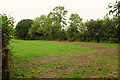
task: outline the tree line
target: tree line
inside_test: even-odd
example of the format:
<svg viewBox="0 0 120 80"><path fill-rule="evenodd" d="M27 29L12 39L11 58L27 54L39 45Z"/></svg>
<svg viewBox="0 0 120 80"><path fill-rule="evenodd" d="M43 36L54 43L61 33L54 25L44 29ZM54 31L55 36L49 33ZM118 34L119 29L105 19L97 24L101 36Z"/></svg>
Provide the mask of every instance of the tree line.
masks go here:
<svg viewBox="0 0 120 80"><path fill-rule="evenodd" d="M47 15L40 15L40 17L36 17L34 20L28 19L24 19L20 21L17 25L15 29L15 38L19 39L28 40L52 40L65 41L63 40L74 41L91 42L91 41L98 42L119 42L118 37L119 37L118 32L118 28L120 27L116 27L116 18L114 15L113 18L109 18L109 16L108 15L104 16L104 18L103 19L99 19L95 20L93 19L85 21L87 22L82 22L83 19L76 13L70 15L69 21L69 25L67 25L66 18L66 14L69 12L62 6L57 6ZM110 6L109 6L110 8L112 7ZM111 10L110 13L112 12Z"/></svg>

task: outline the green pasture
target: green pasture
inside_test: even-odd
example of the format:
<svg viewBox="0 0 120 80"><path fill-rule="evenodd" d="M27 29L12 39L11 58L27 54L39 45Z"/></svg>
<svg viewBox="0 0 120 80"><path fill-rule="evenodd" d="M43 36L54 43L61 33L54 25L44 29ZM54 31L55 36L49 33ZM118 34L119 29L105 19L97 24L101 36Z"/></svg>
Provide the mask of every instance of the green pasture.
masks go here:
<svg viewBox="0 0 120 80"><path fill-rule="evenodd" d="M13 78L56 78L54 77L63 78L87 78L106 77L110 77L114 78L117 77L118 66L117 61L118 63L118 57L114 51L108 51L108 53L105 53L102 51L97 52L97 51L87 47L85 47L78 45L63 43L61 43L53 41L35 40L18 40L12 39L14 40L11 40L10 44L13 48L12 49L12 60L10 64L11 65L11 69L10 77ZM97 44L111 46L111 45L116 48L117 44L99 43L90 43L93 44Z"/></svg>

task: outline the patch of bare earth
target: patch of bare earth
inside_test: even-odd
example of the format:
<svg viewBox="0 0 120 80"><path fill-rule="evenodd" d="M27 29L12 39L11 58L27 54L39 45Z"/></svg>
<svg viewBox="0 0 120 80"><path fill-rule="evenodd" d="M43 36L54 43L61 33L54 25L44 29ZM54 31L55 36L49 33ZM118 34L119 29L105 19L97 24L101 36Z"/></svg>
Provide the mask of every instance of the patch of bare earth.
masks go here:
<svg viewBox="0 0 120 80"><path fill-rule="evenodd" d="M72 55L73 56L63 55L59 57L53 56L40 57L36 57L36 59L32 60L31 61L26 63L28 65L24 66L24 68L29 69L29 67L34 69L39 66L43 66L44 67L43 70L36 72L32 72L31 75L31 77L33 77L35 76L32 76L32 73L35 73L36 74L38 78L60 78L65 76L66 75L70 76L71 75L73 71L75 71L79 70L79 68L85 67L83 66L89 64L89 60L91 60L93 59L89 57L91 56L85 55L80 55L80 53L75 53L74 56Z"/></svg>
<svg viewBox="0 0 120 80"><path fill-rule="evenodd" d="M21 66L25 69L30 69L28 68L36 69L36 67L42 67L44 68L39 71L33 72L30 73L32 79L33 77L34 79L34 73L37 77L38 78L64 78L64 76L69 76L73 75L73 73L82 75L85 77L86 77L87 79L89 74L89 78L98 78L102 77L109 78L113 78L118 77L117 73L118 67L118 59L113 57L113 56L117 57L118 55L118 49L116 48L109 47L105 46L90 44L81 43L65 42L59 42L62 43L67 43L71 44L78 45L91 48L96 50L96 52L89 52L75 53L73 54L68 56L68 55L53 56L49 56L37 57L34 59L28 62L23 63L26 65ZM87 72L83 75L84 74L81 72L78 73L78 71L81 69L91 69L92 67L93 71L89 72ZM105 68L107 67L109 68L107 72L103 74L102 71L104 71L104 67ZM99 68L100 66L100 70Z"/></svg>

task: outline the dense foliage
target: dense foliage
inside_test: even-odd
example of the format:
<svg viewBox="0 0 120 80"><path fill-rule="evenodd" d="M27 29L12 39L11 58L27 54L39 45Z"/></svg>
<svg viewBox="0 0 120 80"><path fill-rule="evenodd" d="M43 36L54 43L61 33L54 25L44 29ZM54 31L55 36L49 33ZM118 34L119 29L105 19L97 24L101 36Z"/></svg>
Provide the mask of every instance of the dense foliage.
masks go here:
<svg viewBox="0 0 120 80"><path fill-rule="evenodd" d="M22 20L17 24L16 29L16 35L18 39L27 39L28 35L27 37L28 30L31 26L31 25L33 22L33 20L29 19L24 19Z"/></svg>
<svg viewBox="0 0 120 80"><path fill-rule="evenodd" d="M79 37L80 31L78 29L83 27L81 26L80 25L80 24L82 20L82 18L79 18L81 17L77 14L71 14L71 15L69 19L70 21L69 22L70 24L67 30L67 36L69 41L74 41L79 39Z"/></svg>
<svg viewBox="0 0 120 80"><path fill-rule="evenodd" d="M109 8L110 8L109 14L112 14L115 21L116 31L117 29L116 33L119 34L120 32L120 1L118 0L116 0L116 2L112 4L109 4ZM120 40L120 36L117 35L115 36L119 38L119 42Z"/></svg>
<svg viewBox="0 0 120 80"><path fill-rule="evenodd" d="M11 38L13 33L14 33L13 29L14 25L12 24L14 24L13 17L9 17L5 14L2 15L1 13L2 26L2 48L4 49L8 49L9 41Z"/></svg>
<svg viewBox="0 0 120 80"><path fill-rule="evenodd" d="M14 24L13 26L14 22L14 21L13 17L8 16L5 14L0 14L0 20L1 24L0 27L0 31L2 31L2 77L5 78L9 77L9 61L10 51L8 47L9 46L9 42L13 34L14 30L13 31Z"/></svg>
<svg viewBox="0 0 120 80"><path fill-rule="evenodd" d="M42 40L57 40L61 41L61 40L78 41L82 41L87 42L91 41L98 42L118 42L118 28L120 27L116 27L116 21L118 21L118 17L120 16L116 15L116 17L111 18L107 15L102 19L93 20L93 19L85 21L87 22L82 22L82 18L76 13L71 15L69 19L69 25L67 25L66 20L66 15L68 11L62 6L58 6L54 8L52 12L51 12L47 15L41 15L40 17L36 17L33 21L33 25L31 19L31 23L28 23L29 27L25 32L24 30L25 24L22 24L22 26L18 28L18 26L17 24L16 31L20 34L22 34L23 38L22 36L21 39L25 39L27 34L27 39ZM119 11L117 11L117 14L118 14ZM17 36L21 36L22 35L19 35ZM22 22L18 23L19 24ZM31 28L30 26L31 24Z"/></svg>
<svg viewBox="0 0 120 80"><path fill-rule="evenodd" d="M35 18L31 28L29 29L28 34L29 35L31 39L36 39L51 40L65 40L67 38L66 35L65 30L63 29L67 24L65 20L67 19L65 17L67 13L67 10L64 9L64 7L58 6L59 7L55 7L53 10L53 12L51 12L46 16L47 15L42 15L39 17L37 17Z"/></svg>

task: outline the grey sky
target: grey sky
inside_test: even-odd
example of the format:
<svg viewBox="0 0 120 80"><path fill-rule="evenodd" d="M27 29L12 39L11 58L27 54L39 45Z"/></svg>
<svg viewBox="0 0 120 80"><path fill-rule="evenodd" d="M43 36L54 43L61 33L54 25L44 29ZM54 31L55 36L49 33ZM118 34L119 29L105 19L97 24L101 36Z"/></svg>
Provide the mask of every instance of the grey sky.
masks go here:
<svg viewBox="0 0 120 80"><path fill-rule="evenodd" d="M3 0L1 1L0 2L0 13L6 13L7 15L11 14L10 15L15 18L16 23L15 24L16 26L17 22L18 22L23 19L34 19L35 17L39 17L40 15L45 14L47 15L50 11L52 11L53 8L57 6L63 6L68 10L67 19L69 18L71 13L77 13L83 18L83 22L84 21L88 19L94 19L101 18L99 19L103 18L108 11L106 8L107 8L109 3L112 3L116 1L114 0Z"/></svg>

